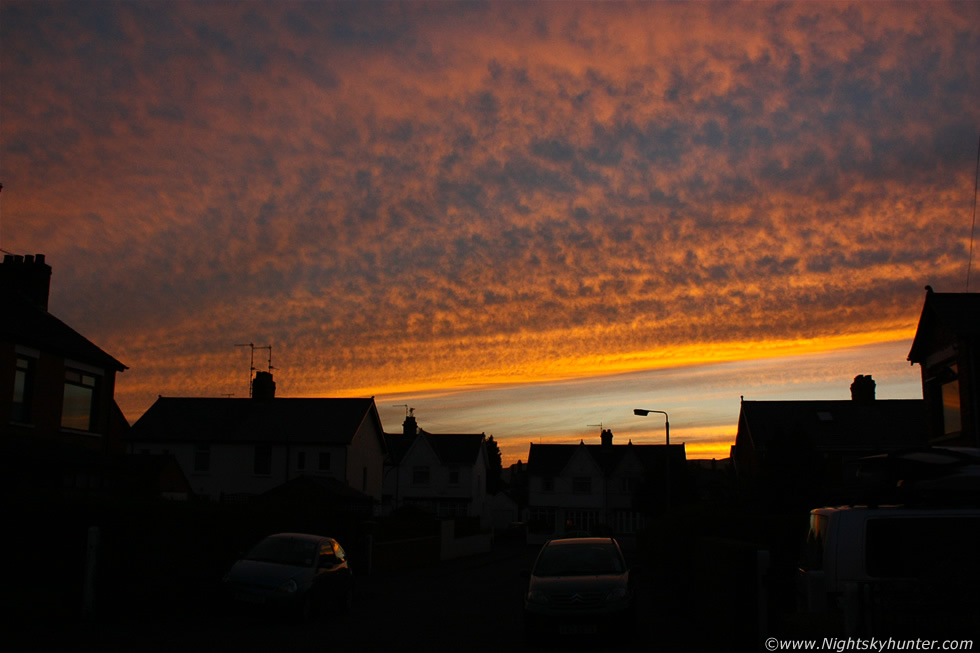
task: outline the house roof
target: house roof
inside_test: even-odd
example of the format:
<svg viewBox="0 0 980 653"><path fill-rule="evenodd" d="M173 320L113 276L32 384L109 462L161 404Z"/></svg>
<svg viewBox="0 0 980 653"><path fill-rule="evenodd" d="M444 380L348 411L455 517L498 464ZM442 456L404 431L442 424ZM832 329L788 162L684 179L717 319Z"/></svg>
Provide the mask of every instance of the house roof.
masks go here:
<svg viewBox="0 0 980 653"><path fill-rule="evenodd" d="M121 371L126 370L126 366L44 309L32 303L18 293L6 289L0 291L0 339L90 364Z"/></svg>
<svg viewBox="0 0 980 653"><path fill-rule="evenodd" d="M126 439L135 442L230 442L306 443L348 445L366 419L375 421L379 435L381 430L373 398L275 398L268 401L248 398L177 398L160 397L132 427Z"/></svg>
<svg viewBox="0 0 980 653"><path fill-rule="evenodd" d="M587 452L601 469L607 474L612 474L628 455L635 456L644 469L651 470L662 468L667 454L667 446L658 444L636 445L630 443L625 445L547 444L537 444L531 443L527 463L528 474L538 476L559 476L576 453L583 450ZM686 459L685 444L670 444L670 453L673 466Z"/></svg>
<svg viewBox="0 0 980 653"><path fill-rule="evenodd" d="M485 434L434 434L420 429L417 435L391 434L385 434L385 438L388 444L388 449L394 464L399 464L418 438L422 438L432 449L442 464L447 465L472 465L478 460L479 454L485 440Z"/></svg>
<svg viewBox="0 0 980 653"><path fill-rule="evenodd" d="M370 507L374 500L369 496L350 487L336 478L307 475L300 475L263 493L260 497L260 501L302 502L303 505L364 505Z"/></svg>
<svg viewBox="0 0 980 653"><path fill-rule="evenodd" d="M768 401L742 401L739 423L739 436L748 436L756 449L762 451L771 446L809 444L818 449L876 449L917 446L924 444L927 431L927 419L924 401L920 399L902 400L875 400L866 402L850 400Z"/></svg>
<svg viewBox="0 0 980 653"><path fill-rule="evenodd" d="M921 363L927 354L932 335L937 328L942 328L957 338L980 339L980 293L934 293L930 289L927 293L913 343L907 359L913 363Z"/></svg>
<svg viewBox="0 0 980 653"><path fill-rule="evenodd" d="M425 438L437 455L442 463L448 465L471 465L476 462L485 439L484 434L433 434L421 429L420 436Z"/></svg>

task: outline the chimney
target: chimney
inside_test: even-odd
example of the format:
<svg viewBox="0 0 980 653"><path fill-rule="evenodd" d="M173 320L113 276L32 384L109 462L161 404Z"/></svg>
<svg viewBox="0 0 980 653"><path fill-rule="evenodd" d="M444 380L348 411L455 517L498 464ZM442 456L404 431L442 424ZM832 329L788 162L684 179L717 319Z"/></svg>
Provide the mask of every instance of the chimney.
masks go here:
<svg viewBox="0 0 980 653"><path fill-rule="evenodd" d="M418 430L417 421L413 413L415 409L409 409L409 413L406 418L403 424L403 432L405 436L413 437L418 434Z"/></svg>
<svg viewBox="0 0 980 653"><path fill-rule="evenodd" d="M275 396L276 385L270 372L257 371L252 383L252 398L256 400L272 400Z"/></svg>
<svg viewBox="0 0 980 653"><path fill-rule="evenodd" d="M601 446L606 447L611 447L612 443L613 435L611 429L604 429L601 432L600 440L601 438Z"/></svg>
<svg viewBox="0 0 980 653"><path fill-rule="evenodd" d="M0 290L13 292L21 295L31 303L41 309L47 312L50 286L51 267L45 263L45 256L41 254L24 256L6 254L0 266Z"/></svg>
<svg viewBox="0 0 980 653"><path fill-rule="evenodd" d="M850 387L852 400L862 402L870 402L875 400L875 392L876 384L871 375L857 375Z"/></svg>

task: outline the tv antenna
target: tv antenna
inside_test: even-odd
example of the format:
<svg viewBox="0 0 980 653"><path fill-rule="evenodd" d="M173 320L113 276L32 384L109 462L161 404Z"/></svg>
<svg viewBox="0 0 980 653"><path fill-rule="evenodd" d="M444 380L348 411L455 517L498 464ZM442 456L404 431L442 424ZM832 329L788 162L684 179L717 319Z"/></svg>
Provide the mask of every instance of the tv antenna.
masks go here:
<svg viewBox="0 0 980 653"><path fill-rule="evenodd" d="M268 371L271 373L274 368L272 364L272 345L262 346L255 346L254 343L246 343L244 344L235 344L236 347L250 347L250 365L248 381L249 391L249 396L252 397L252 380L256 369L254 365L254 355L256 350L268 350Z"/></svg>
<svg viewBox="0 0 980 653"><path fill-rule="evenodd" d="M978 190L980 187L980 136L978 136L978 141L977 160L975 176L975 186L973 208L973 214L970 243L970 249L968 265L966 291L970 293L970 286L972 265L974 246L974 239L976 227L977 200Z"/></svg>
<svg viewBox="0 0 980 653"><path fill-rule="evenodd" d="M414 408L410 408L408 404L400 404L398 405L394 405L391 407L398 407L405 408L406 412L406 417L408 417L412 415L414 411Z"/></svg>

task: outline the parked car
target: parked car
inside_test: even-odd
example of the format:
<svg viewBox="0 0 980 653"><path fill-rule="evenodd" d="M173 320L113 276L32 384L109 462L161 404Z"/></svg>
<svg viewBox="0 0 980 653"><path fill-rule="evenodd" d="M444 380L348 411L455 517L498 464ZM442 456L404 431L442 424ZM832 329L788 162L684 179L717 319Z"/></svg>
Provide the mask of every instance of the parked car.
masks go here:
<svg viewBox="0 0 980 653"><path fill-rule="evenodd" d="M345 551L336 540L325 536L295 533L282 533L267 537L254 546L243 558L235 563L223 579L223 584L232 600L238 603L256 605L275 610L283 610L304 618L326 613L327 609L346 610L351 607L353 599L353 575Z"/></svg>
<svg viewBox="0 0 980 653"><path fill-rule="evenodd" d="M802 553L799 571L799 592L803 609L811 613L824 613L841 621L846 635L878 634L889 629L942 630L961 622L972 622L980 603L976 597L976 588L980 580L980 560L976 543L980 540L980 508L970 508L885 506L877 507L845 506L815 509L810 512L810 527Z"/></svg>
<svg viewBox="0 0 980 653"><path fill-rule="evenodd" d="M530 640L543 636L608 634L613 635L629 635L635 624L634 588L630 571L617 541L612 538L587 537L550 540L542 547L531 571L525 574L528 579L528 587L524 604L524 618L525 632Z"/></svg>

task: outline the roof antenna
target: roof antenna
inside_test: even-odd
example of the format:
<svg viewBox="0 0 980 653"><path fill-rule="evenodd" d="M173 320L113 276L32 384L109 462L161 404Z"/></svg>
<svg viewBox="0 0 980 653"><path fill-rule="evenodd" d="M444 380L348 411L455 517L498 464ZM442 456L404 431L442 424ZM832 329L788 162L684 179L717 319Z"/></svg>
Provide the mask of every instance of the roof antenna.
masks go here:
<svg viewBox="0 0 980 653"><path fill-rule="evenodd" d="M978 141L977 160L975 176L975 186L971 234L970 245L970 252L968 266L967 282L966 291L970 293L970 288L972 264L974 245L974 237L976 224L977 202L978 189L980 189L980 136L978 136Z"/></svg>
<svg viewBox="0 0 980 653"><path fill-rule="evenodd" d="M270 373L275 369L272 364L272 345L266 346L254 347L254 349L263 350L267 349L269 351L268 360L268 370Z"/></svg>
<svg viewBox="0 0 980 653"><path fill-rule="evenodd" d="M269 351L268 360L268 369L270 373L275 369L272 364L272 345L256 347L253 343L247 343L243 344L235 344L236 347L250 347L250 365L248 381L249 391L249 397L252 397L252 382L253 374L256 369L254 366L254 353L256 349Z"/></svg>
<svg viewBox="0 0 980 653"><path fill-rule="evenodd" d="M408 404L400 404L398 405L394 405L391 407L400 407L405 408L406 412L406 418L412 415L414 408L410 408Z"/></svg>
<svg viewBox="0 0 980 653"><path fill-rule="evenodd" d="M252 395L252 377L255 370L254 365L254 355L255 345L252 343L248 343L244 344L236 344L233 346L240 347L250 347L250 366L248 378L248 396L251 397Z"/></svg>

